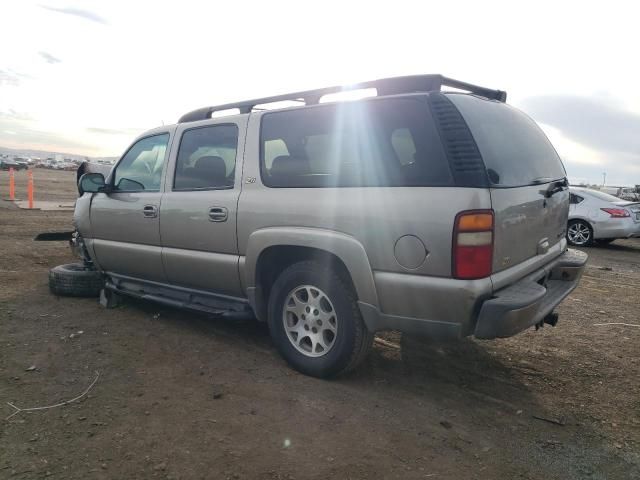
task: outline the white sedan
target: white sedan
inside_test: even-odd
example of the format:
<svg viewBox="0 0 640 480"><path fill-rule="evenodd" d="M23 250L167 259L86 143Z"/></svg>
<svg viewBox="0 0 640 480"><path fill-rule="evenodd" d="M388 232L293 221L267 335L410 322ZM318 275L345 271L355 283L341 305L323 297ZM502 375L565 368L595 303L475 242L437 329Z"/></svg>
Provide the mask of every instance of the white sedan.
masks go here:
<svg viewBox="0 0 640 480"><path fill-rule="evenodd" d="M605 244L620 238L640 237L640 203L621 200L616 197L599 191L578 187L570 187L570 207L567 234L568 243L574 246L591 246L594 242Z"/></svg>

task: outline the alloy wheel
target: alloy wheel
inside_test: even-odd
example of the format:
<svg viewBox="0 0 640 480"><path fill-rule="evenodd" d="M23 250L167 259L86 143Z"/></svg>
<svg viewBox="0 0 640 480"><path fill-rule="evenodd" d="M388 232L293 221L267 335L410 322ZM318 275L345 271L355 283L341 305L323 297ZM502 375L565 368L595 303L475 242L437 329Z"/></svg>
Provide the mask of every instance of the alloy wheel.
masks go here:
<svg viewBox="0 0 640 480"><path fill-rule="evenodd" d="M299 352L310 357L320 357L328 353L334 345L337 337L338 318L332 303L327 294L315 286L307 285L295 287L286 297L283 309L282 318L285 331L288 339Z"/></svg>
<svg viewBox="0 0 640 480"><path fill-rule="evenodd" d="M570 225L567 232L568 238L574 245L584 245L588 244L591 238L591 232L588 226L581 222L577 222Z"/></svg>

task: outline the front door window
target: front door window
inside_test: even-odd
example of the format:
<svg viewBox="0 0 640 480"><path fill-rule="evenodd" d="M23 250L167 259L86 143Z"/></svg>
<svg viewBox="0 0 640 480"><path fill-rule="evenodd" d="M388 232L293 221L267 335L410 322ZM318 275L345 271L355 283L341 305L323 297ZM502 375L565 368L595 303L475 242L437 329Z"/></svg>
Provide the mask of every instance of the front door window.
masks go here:
<svg viewBox="0 0 640 480"><path fill-rule="evenodd" d="M117 166L114 175L114 180L113 185L117 191L125 191L129 192L142 191L147 191L156 192L160 190L160 185L169 137L169 134L162 134L144 138L135 143L129 150L121 161Z"/></svg>

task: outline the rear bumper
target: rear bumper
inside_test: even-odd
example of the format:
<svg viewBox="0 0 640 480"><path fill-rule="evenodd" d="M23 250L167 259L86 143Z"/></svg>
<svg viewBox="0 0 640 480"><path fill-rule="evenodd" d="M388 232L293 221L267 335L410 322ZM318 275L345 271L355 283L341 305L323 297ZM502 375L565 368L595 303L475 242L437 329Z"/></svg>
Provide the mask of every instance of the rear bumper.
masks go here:
<svg viewBox="0 0 640 480"><path fill-rule="evenodd" d="M640 223L636 223L630 217L625 219L615 219L602 222L594 223L594 239L619 238L623 238L640 237Z"/></svg>
<svg viewBox="0 0 640 480"><path fill-rule="evenodd" d="M577 287L588 257L584 252L569 249L554 261L539 270L530 274L516 283L494 293L493 298L482 302L474 333L476 338L487 339L509 337L537 324L553 311L556 306Z"/></svg>

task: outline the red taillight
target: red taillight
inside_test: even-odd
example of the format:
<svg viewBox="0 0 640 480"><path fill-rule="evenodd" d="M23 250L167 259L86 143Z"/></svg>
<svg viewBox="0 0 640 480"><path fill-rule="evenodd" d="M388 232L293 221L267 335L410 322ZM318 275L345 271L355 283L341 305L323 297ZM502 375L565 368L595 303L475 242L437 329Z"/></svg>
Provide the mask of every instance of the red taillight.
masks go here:
<svg viewBox="0 0 640 480"><path fill-rule="evenodd" d="M626 209L620 208L601 208L602 211L604 211L614 218L625 218L630 216L630 214Z"/></svg>
<svg viewBox="0 0 640 480"><path fill-rule="evenodd" d="M456 217L453 234L453 246L452 250L453 266L453 277L460 279L475 279L488 277L492 272L494 215L492 210L461 211Z"/></svg>

